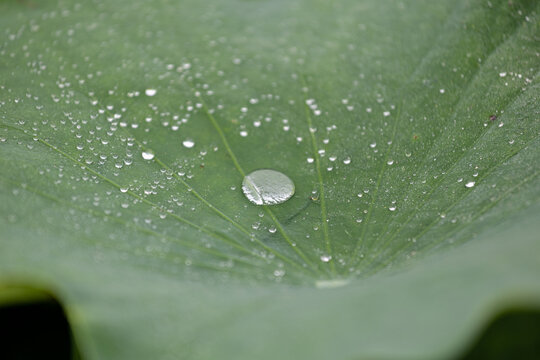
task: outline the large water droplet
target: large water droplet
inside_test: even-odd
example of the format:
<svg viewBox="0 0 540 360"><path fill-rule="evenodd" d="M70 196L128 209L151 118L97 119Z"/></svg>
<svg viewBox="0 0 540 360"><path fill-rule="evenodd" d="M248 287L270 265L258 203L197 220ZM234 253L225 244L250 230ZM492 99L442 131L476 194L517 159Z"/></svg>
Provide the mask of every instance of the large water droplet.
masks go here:
<svg viewBox="0 0 540 360"><path fill-rule="evenodd" d="M295 186L291 179L284 174L274 170L268 169L260 169L252 172L244 177L242 185L243 192L250 202L257 205L273 205L282 203L292 197L295 191Z"/></svg>

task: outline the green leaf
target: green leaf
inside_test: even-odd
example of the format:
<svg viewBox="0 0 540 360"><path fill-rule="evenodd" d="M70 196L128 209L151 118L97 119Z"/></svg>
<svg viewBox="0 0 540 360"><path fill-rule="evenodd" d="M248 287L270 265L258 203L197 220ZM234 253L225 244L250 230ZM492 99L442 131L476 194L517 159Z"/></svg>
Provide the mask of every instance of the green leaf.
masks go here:
<svg viewBox="0 0 540 360"><path fill-rule="evenodd" d="M76 3L62 1L2 1L0 5L0 283L49 289L62 301L83 359L254 359L449 358L461 353L496 313L507 308L540 306L538 221L540 192L539 41L538 3L534 1L256 1L97 1ZM241 187L244 175L260 168L280 171L294 181L295 195L281 205L257 206L245 199Z"/></svg>

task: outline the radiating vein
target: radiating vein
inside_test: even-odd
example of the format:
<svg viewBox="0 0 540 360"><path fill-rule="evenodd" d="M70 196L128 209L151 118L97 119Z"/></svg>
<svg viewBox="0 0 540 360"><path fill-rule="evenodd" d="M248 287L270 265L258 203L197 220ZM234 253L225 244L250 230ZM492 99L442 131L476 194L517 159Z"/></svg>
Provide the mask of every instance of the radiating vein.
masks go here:
<svg viewBox="0 0 540 360"><path fill-rule="evenodd" d="M244 227L232 219L223 212L208 201L190 185L180 177L167 165L156 156L153 158L157 163L165 169L171 171L174 177L192 193L195 197L201 201L208 207L245 234L265 250L273 254L280 259L298 269L305 272L306 269L291 259L265 244L252 234ZM241 168L224 135L219 126L212 117L216 125L218 125L218 130L234 162L237 169L241 169ZM120 128L128 137L133 139L143 150L147 148L139 141L125 128ZM228 240L229 243L235 243L237 248L241 248L245 251L252 253L240 243L234 240L232 241ZM284 230L280 223L276 223L276 228L277 226L284 235ZM285 234L287 241L293 246L289 237ZM87 97L85 93L79 92L82 96ZM277 220L274 215L275 222ZM258 253L257 256L262 257Z"/></svg>
<svg viewBox="0 0 540 360"><path fill-rule="evenodd" d="M534 172L533 174L525 178L517 184L506 191L495 200L491 201L481 209L474 214L476 215L469 220L470 224L479 218L496 205L522 186L533 179L538 176L539 172ZM368 276L377 272L389 264L400 255L402 255L404 250L411 246L411 242L403 245L395 251L393 256L374 268L368 273L364 275ZM464 228L465 227L457 227L439 239L422 248L422 250L428 250L439 244L456 232ZM456 201L445 210L449 210L460 201ZM441 219L436 219L430 226L434 223L438 223ZM470 193L469 191L463 193L466 195ZM421 237L425 232L423 230ZM464 197L462 196L459 200Z"/></svg>
<svg viewBox="0 0 540 360"><path fill-rule="evenodd" d="M402 228L410 222L418 212L421 207L416 207L409 217L403 222L399 226L391 235L392 239L400 232ZM480 72L482 66L478 66L470 81L467 84L464 90L461 90L460 94L466 94L468 89L474 84L475 80ZM455 108L450 118L455 119L457 110L462 102L469 98L462 96L460 96L453 105ZM453 161L450 167L445 170L447 174L458 164L460 160L466 156L468 152L465 149L460 156ZM474 148L477 143L487 134L492 130L492 126L481 133L468 148L469 149ZM445 178L441 177L432 188L427 195L428 199L440 185ZM432 144L426 152L426 159L429 155L429 151L438 143L437 141L444 132L440 132L435 139L432 139ZM508 100L505 105L499 110L505 110L509 105L513 103L515 99L519 97L520 93L517 93L516 96ZM378 239L384 235L391 224L395 223L395 221L388 222L385 228L381 233L381 235ZM501 45L499 43L486 57L486 59L490 58ZM511 42L517 36L515 32L514 34L503 42L504 43ZM410 190L406 193L409 194ZM422 207L426 204L424 203Z"/></svg>
<svg viewBox="0 0 540 360"><path fill-rule="evenodd" d="M237 243L220 236L211 231L184 218L171 212L169 215L177 220L211 236L223 241L232 246L244 252L246 252L254 256L260 257L260 255L252 252ZM122 188L119 184L99 173L71 156L55 146L42 139L37 138L37 141L60 154L66 158L74 162L91 173L118 189ZM164 210L162 207L144 198L129 189L126 194L130 195L142 202L152 207ZM301 266L265 245L262 243L260 244L266 248L284 261L300 269L304 269ZM1 125L3 126L20 132L28 136L31 136L24 131L18 128L7 125Z"/></svg>
<svg viewBox="0 0 540 360"><path fill-rule="evenodd" d="M25 190L57 203L79 211L84 212L96 217L102 217L112 221L134 229L145 234L167 239L182 246L218 257L243 263L252 266L256 266L256 265L244 259L214 250L210 248L198 246L190 242L161 233L155 231L124 220L120 218L111 216L104 212L89 208L78 206L72 202L69 202L28 185L22 186L20 184L1 175L0 178L15 185L19 186ZM182 255L186 260L187 256ZM253 255L251 252L249 255Z"/></svg>
<svg viewBox="0 0 540 360"><path fill-rule="evenodd" d="M326 252L329 257L330 269L333 275L336 275L335 260L333 257L333 252L329 236L326 204L324 184L323 182L319 155L317 151L317 142L315 134L315 129L311 117L310 110L305 100L304 104L305 114L308 127L308 132L310 135L313 156L315 160L315 164L317 175L317 179L319 187L319 195L321 211L321 220ZM302 78L303 82L305 87L305 79Z"/></svg>
<svg viewBox="0 0 540 360"><path fill-rule="evenodd" d="M221 127L215 118L210 112L206 104L200 95L196 94L203 107L205 113L215 129L218 133L225 147L235 166L235 167L242 177L245 177L245 173L243 169L237 159ZM316 267L307 257L293 242L290 238L281 224L273 212L268 206L264 205L262 206L266 212L271 218L279 232L299 257L307 264L314 269L316 269Z"/></svg>
<svg viewBox="0 0 540 360"><path fill-rule="evenodd" d="M511 153L487 171L481 176L476 180L480 183L485 179L502 165L515 156L522 150L528 146L528 144L536 140L537 139L533 139L528 143L521 148ZM473 188L463 191L449 206L442 210L443 213L447 213L455 206L468 194L474 190ZM385 243L371 258L371 259L366 262L365 266L367 266L375 260L376 256L382 252L399 233L398 231L388 240ZM427 226L423 227L422 231L415 235L416 238L419 238L441 221L441 219L437 217L430 223ZM427 204L425 202L422 208ZM401 226L399 230L403 229Z"/></svg>

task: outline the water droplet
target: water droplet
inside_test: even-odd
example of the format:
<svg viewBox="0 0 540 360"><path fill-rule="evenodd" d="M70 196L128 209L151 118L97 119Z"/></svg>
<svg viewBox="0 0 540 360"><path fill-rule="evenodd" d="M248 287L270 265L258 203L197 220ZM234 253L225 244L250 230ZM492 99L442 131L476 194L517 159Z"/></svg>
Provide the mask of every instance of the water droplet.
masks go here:
<svg viewBox="0 0 540 360"><path fill-rule="evenodd" d="M393 212L394 211L396 210L396 206L394 205L393 205L389 207L389 210Z"/></svg>
<svg viewBox="0 0 540 360"><path fill-rule="evenodd" d="M154 96L155 94L156 96L157 91L156 89L152 89L150 88L145 90L145 94L150 97Z"/></svg>
<svg viewBox="0 0 540 360"><path fill-rule="evenodd" d="M465 187L470 188L472 188L475 184L475 182L473 181L469 181L471 182L467 182L465 185Z"/></svg>
<svg viewBox="0 0 540 360"><path fill-rule="evenodd" d="M320 256L320 260L326 263L330 261L332 258L332 256L324 254Z"/></svg>
<svg viewBox="0 0 540 360"><path fill-rule="evenodd" d="M142 152L142 155L143 159L148 160L152 160L155 156L155 155L152 150L146 150Z"/></svg>
<svg viewBox="0 0 540 360"><path fill-rule="evenodd" d="M273 234L274 232L275 234L277 230L275 226L271 226L268 230L269 232Z"/></svg>
<svg viewBox="0 0 540 360"><path fill-rule="evenodd" d="M247 131L243 130L244 131L240 131L240 135L243 137L247 137L248 133Z"/></svg>
<svg viewBox="0 0 540 360"><path fill-rule="evenodd" d="M260 169L262 170L257 170L245 176L242 183L242 189L244 194L251 203L258 205L273 205L283 203L294 195L295 187L291 179L284 174L274 170L268 169Z"/></svg>
<svg viewBox="0 0 540 360"><path fill-rule="evenodd" d="M347 158L343 160L343 162L346 166L347 165L351 163L351 160L348 156Z"/></svg>
<svg viewBox="0 0 540 360"><path fill-rule="evenodd" d="M285 275L285 270L281 269L277 269L279 270L275 270L273 273L275 277L281 277Z"/></svg>
<svg viewBox="0 0 540 360"><path fill-rule="evenodd" d="M187 148L192 148L195 144L193 140L187 139L182 142L183 146Z"/></svg>
<svg viewBox="0 0 540 360"><path fill-rule="evenodd" d="M387 165L393 165L394 161L392 160L388 160L387 163Z"/></svg>

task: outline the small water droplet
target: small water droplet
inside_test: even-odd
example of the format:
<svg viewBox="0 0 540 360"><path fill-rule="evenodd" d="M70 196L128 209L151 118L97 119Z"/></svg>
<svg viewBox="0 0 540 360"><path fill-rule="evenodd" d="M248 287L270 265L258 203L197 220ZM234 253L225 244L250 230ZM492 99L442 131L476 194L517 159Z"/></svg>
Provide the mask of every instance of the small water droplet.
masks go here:
<svg viewBox="0 0 540 360"><path fill-rule="evenodd" d="M326 263L330 261L332 258L332 256L324 254L320 256L320 260Z"/></svg>
<svg viewBox="0 0 540 360"><path fill-rule="evenodd" d="M155 155L152 150L146 150L142 152L142 156L144 160L152 160L155 156Z"/></svg>
<svg viewBox="0 0 540 360"><path fill-rule="evenodd" d="M351 163L351 159L348 157L344 159L343 162L346 166L347 165Z"/></svg>
<svg viewBox="0 0 540 360"><path fill-rule="evenodd" d="M268 230L269 232L273 234L274 232L275 234L277 230L275 226L271 226Z"/></svg>
<svg viewBox="0 0 540 360"><path fill-rule="evenodd" d="M268 169L260 169L262 170L257 170L245 176L242 183L242 189L244 194L251 203L258 205L273 205L283 203L294 195L295 187L291 179L284 174L274 170Z"/></svg>
<svg viewBox="0 0 540 360"><path fill-rule="evenodd" d="M145 94L150 97L154 96L155 94L156 96L157 90L155 89L150 88L145 90Z"/></svg>
<svg viewBox="0 0 540 360"><path fill-rule="evenodd" d="M471 188L475 186L475 182L473 181L469 181L471 182L467 182L465 185L465 187L470 188Z"/></svg>
<svg viewBox="0 0 540 360"><path fill-rule="evenodd" d="M187 139L182 142L183 146L187 148L192 148L195 144L193 140Z"/></svg>
<svg viewBox="0 0 540 360"><path fill-rule="evenodd" d="M396 206L394 205L393 205L389 207L389 210L393 212L394 211L396 210Z"/></svg>
<svg viewBox="0 0 540 360"><path fill-rule="evenodd" d="M275 277L281 277L285 275L285 270L281 269L277 269L279 270L275 270L273 273Z"/></svg>

